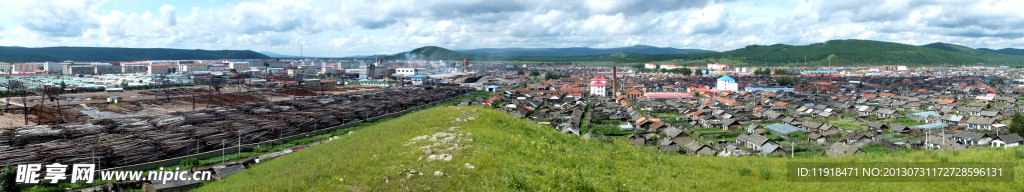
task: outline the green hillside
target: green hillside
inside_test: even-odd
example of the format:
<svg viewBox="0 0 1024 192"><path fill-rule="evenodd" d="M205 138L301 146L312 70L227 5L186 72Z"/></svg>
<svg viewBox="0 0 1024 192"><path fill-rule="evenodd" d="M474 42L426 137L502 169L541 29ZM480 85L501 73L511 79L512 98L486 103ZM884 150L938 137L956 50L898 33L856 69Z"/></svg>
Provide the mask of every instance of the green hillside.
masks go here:
<svg viewBox="0 0 1024 192"><path fill-rule="evenodd" d="M37 48L15 47L0 47L0 61L7 62L27 62L60 61L68 60L79 61L126 61L149 60L179 60L202 59L269 59L270 57L253 51L243 50L197 50L153 48L120 48L98 47L53 47Z"/></svg>
<svg viewBox="0 0 1024 192"><path fill-rule="evenodd" d="M1024 170L1024 150L974 149L964 151L932 152L900 151L890 154L871 154L840 158L816 157L807 158L727 157L688 156L659 152L653 147L629 146L622 137L612 143L583 139L578 136L568 135L484 107L453 107L441 106L417 112L361 129L320 145L259 164L246 171L223 180L209 183L195 191L818 191L1018 191L1024 189L1024 177L1017 177L1010 183L963 182L906 183L900 182L868 183L845 182L799 183L786 181L785 162L975 162L979 161L1014 162L1017 174ZM432 156L450 160L427 161Z"/></svg>
<svg viewBox="0 0 1024 192"><path fill-rule="evenodd" d="M802 46L783 45L779 44L769 46L753 45L740 49L721 53L715 58L729 58L752 64L780 64L803 65L805 56L810 66L825 66L830 58L833 65L901 64L903 65L922 66L950 65L957 66L964 64L971 65L981 64L994 65L1024 65L1024 58L1000 54L992 54L961 46L941 43L918 46L887 42L864 40L834 40L830 41Z"/></svg>
<svg viewBox="0 0 1024 192"><path fill-rule="evenodd" d="M667 47L658 47L643 45L634 45L636 46L612 48L593 48L581 47L559 48L491 48L464 50L460 50L460 52L483 55L504 56L582 56L591 55L612 54L626 52L652 54L668 54L697 53L709 53L714 51L701 50L697 49L679 49Z"/></svg>
<svg viewBox="0 0 1024 192"><path fill-rule="evenodd" d="M980 48L979 50L1002 54L1020 56L1024 56L1024 49L1005 48L1003 49L996 50L985 48Z"/></svg>

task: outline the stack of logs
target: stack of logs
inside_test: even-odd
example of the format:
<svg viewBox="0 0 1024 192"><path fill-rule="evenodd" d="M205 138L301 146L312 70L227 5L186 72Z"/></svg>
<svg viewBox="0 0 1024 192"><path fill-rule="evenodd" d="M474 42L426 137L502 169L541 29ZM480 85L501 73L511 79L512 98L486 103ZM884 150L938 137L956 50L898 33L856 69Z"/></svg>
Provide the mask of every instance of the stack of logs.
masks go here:
<svg viewBox="0 0 1024 192"><path fill-rule="evenodd" d="M239 140L244 144L261 142L340 125L344 123L370 118L414 107L422 104L458 96L470 92L472 88L456 87L437 89L417 87L407 87L296 100L238 105L227 108L214 108L198 111L125 118L94 120L87 122L53 125L40 125L0 131L0 164L49 163L91 163L95 159L104 167L128 165L181 156L236 146Z"/></svg>

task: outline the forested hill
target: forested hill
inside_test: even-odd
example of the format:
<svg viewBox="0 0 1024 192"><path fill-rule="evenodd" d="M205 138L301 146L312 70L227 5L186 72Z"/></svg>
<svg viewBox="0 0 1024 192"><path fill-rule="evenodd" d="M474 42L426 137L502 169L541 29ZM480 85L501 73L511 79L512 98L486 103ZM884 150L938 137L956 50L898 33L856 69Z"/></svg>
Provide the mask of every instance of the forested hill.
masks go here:
<svg viewBox="0 0 1024 192"><path fill-rule="evenodd" d="M37 48L15 47L0 47L0 62L26 62L59 61L69 60L78 61L126 61L149 60L182 60L205 59L269 59L270 57L253 51L245 50L201 50L197 49L193 50L179 49L153 48L119 48L97 47L53 47Z"/></svg>
<svg viewBox="0 0 1024 192"><path fill-rule="evenodd" d="M729 51L704 53L692 52L677 54L650 54L627 52L608 54L573 56L510 56L466 53L433 46L424 47L386 57L386 59L462 60L464 57L474 61L512 61L535 62L601 62L619 64L631 64L651 62L662 63L713 62L726 62L732 64L743 64L747 66L800 66L804 65L815 66L827 66L830 60L833 66L870 65L879 65L894 64L916 66L959 66L963 65L1014 66L1024 66L1024 56L1010 55L1020 50L1010 49L993 50L989 49L975 49L958 45L943 43L936 43L920 46L889 42L866 40L832 40L824 42L806 45L752 45Z"/></svg>
<svg viewBox="0 0 1024 192"><path fill-rule="evenodd" d="M582 56L593 55L612 54L625 52L649 54L672 54L695 53L711 53L715 51L711 51L696 49L679 49L667 47L658 47L642 45L614 48L594 48L582 47L560 48L490 48L463 50L457 50L460 52L482 55L501 56Z"/></svg>

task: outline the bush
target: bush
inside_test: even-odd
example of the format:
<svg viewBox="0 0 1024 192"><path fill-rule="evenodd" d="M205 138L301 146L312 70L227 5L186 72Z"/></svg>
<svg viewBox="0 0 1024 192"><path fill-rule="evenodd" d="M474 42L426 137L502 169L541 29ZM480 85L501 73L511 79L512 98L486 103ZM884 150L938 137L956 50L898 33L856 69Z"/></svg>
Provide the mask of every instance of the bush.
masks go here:
<svg viewBox="0 0 1024 192"><path fill-rule="evenodd" d="M766 180L770 180L772 175L772 171L768 169L761 169L760 172L760 176L761 178Z"/></svg>
<svg viewBox="0 0 1024 192"><path fill-rule="evenodd" d="M16 178L16 171L13 165L8 164L1 170L0 171L0 191L20 191L16 184L15 180Z"/></svg>
<svg viewBox="0 0 1024 192"><path fill-rule="evenodd" d="M739 174L742 176L746 176L751 174L752 172L753 171L748 168L742 168L739 170Z"/></svg>
<svg viewBox="0 0 1024 192"><path fill-rule="evenodd" d="M801 138L805 138L806 136L806 134L802 132L796 132L798 133L793 133L788 136L791 138L795 138L793 139Z"/></svg>
<svg viewBox="0 0 1024 192"><path fill-rule="evenodd" d="M183 167L189 168L198 166L199 164L199 160L194 157L188 157L183 159L182 159L180 163Z"/></svg>

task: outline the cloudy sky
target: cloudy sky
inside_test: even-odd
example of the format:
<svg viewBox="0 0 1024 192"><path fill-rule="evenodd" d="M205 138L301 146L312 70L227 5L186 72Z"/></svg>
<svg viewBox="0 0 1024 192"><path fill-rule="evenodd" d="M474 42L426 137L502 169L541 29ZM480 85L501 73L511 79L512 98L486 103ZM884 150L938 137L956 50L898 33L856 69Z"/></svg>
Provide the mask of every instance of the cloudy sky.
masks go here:
<svg viewBox="0 0 1024 192"><path fill-rule="evenodd" d="M247 1L212 0L147 1L62 0L48 1L0 0L0 45L35 47L63 46L146 47L198 49L241 49L299 55L301 46L306 56L346 56L396 53L428 45L457 49L519 47L617 47L641 45L726 51L752 44L808 44L834 39L868 39L920 45L935 42L947 42L977 48L1024 48L1024 14L1018 11L1024 6L1024 1L997 1L987 0L955 1L947 0L913 1L900 0L888 1L785 0L779 1L733 0L686 1L682 0L346 0L339 1L291 0Z"/></svg>

